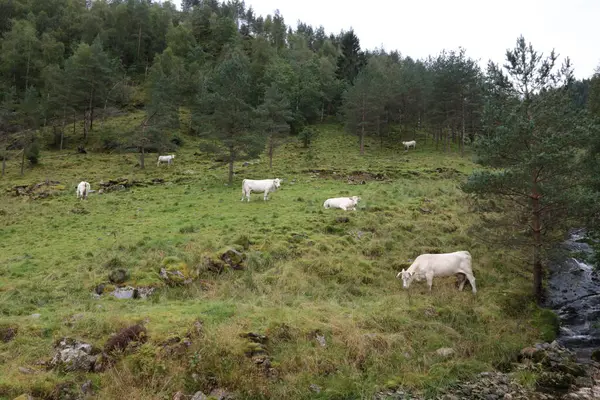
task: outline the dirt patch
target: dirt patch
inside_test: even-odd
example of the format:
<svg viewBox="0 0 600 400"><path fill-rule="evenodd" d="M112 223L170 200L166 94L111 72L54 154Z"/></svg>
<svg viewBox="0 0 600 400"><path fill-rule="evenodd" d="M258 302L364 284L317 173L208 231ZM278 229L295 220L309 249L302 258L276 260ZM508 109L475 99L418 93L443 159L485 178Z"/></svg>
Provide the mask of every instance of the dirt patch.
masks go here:
<svg viewBox="0 0 600 400"><path fill-rule="evenodd" d="M330 178L340 180L344 180L349 184L365 184L370 181L389 181L390 179L386 173L380 172L356 171L346 172L348 171L341 171L330 169L308 169L303 171L303 172L312 174L312 177L317 178Z"/></svg>
<svg viewBox="0 0 600 400"><path fill-rule="evenodd" d="M117 178L115 179L111 179L107 181L102 181L97 185L101 188L102 192L107 192L123 190L127 189L134 186L143 187L153 185L164 184L165 180L161 178L153 178L145 181L137 180L130 180L126 178Z"/></svg>

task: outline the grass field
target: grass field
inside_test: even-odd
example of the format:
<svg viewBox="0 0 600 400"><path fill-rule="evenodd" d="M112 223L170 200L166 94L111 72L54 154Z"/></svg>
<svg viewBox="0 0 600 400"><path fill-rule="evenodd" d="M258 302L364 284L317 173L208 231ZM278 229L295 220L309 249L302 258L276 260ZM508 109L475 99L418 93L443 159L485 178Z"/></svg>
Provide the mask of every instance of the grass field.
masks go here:
<svg viewBox="0 0 600 400"><path fill-rule="evenodd" d="M18 159L8 162L8 175L0 181L0 328L17 327L16 339L0 345L0 399L11 399L25 392L44 398L57 398L57 384L92 380L96 399L170 399L177 390L190 394L222 387L245 399L343 399L368 398L384 387L401 385L431 394L460 378L504 365L523 347L552 334L547 315L531 304L529 274L506 251L480 243L469 231L476 218L457 186L474 167L469 158L419 143L416 151L404 152L399 145L384 150L372 142L362 157L354 140L332 125L325 125L309 151L293 141L278 149L270 172L266 160L246 166L237 162L233 188L226 185L226 167L213 162L209 157L193 155L199 150L191 137L177 153L174 167L156 167L154 155L149 156L146 170L138 169L136 154L75 154L43 152L40 165L18 177ZM54 341L62 337L73 337L102 347L113 332L144 319L150 340L135 351L124 354L114 366L102 373L65 373L47 371L35 363L52 358ZM473 256L478 292L474 297L467 283L464 293L456 291L454 278L435 279L432 294L421 281L406 291L394 275L422 252L446 252L469 249ZM92 296L95 286L105 281L114 265L129 271L128 285L157 287L156 292L146 299L117 299L106 294L97 299ZM84 203L76 200L75 185L85 179L97 190L99 182L121 177L143 180L162 178L166 183L101 194L93 193ZM163 258L177 256L200 275L191 284L180 287L166 287L158 273ZM248 258L246 270L227 270L218 275L205 269L206 259L231 245L242 246ZM260 194L253 194L251 203L240 202L242 178L282 177L283 186L264 203ZM249 345L240 335L251 331L268 335L267 349L274 371L267 375L245 353ZM16 185L37 183L47 179L61 182L53 196L36 200L14 196L10 188ZM198 319L203 322L203 332L182 355L167 355L160 344L174 336L184 337ZM322 208L325 198L358 195L363 199L354 213ZM453 347L457 354L446 359L435 355L436 348ZM314 332L324 335L327 346L320 346ZM310 390L311 383L323 388L318 394ZM18 367L32 368L35 373L23 374ZM355 176L355 182L365 184L348 184L348 176Z"/></svg>

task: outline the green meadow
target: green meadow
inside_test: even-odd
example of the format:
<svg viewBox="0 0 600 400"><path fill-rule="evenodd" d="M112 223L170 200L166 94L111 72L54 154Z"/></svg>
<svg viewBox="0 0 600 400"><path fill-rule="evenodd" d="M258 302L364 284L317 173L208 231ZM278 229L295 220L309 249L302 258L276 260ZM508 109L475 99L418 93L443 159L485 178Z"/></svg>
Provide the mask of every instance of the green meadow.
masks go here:
<svg viewBox="0 0 600 400"><path fill-rule="evenodd" d="M553 338L552 318L531 303L530 272L508 250L481 242L472 230L477 218L458 186L475 167L468 153L462 157L456 148L446 151L417 134L417 149L405 152L400 143L381 147L377 141L368 142L364 156L359 155L356 138L344 133L338 125L319 125L319 135L307 150L294 139L277 148L271 171L266 158L236 163L233 187L227 185L227 166L200 152L196 138L184 136L173 166L156 166L156 154L147 155L145 170L139 169L137 153L84 153L42 151L40 164L19 175L19 157L8 160L7 174L0 182L0 329L17 328L16 338L0 345L0 399L11 399L26 392L40 398L57 398L57 387L93 382L94 399L169 399L179 390L187 394L221 387L243 399L364 399L387 387L402 387L430 394L481 371L503 368L528 344ZM147 342L116 356L114 363L102 373L64 372L46 369L40 362L52 359L54 342L63 337L75 338L102 348L112 334L139 321L147 328ZM435 278L431 294L423 282L416 282L406 291L395 275L420 253L470 250L479 293L474 296L468 283L460 293L453 278ZM98 297L93 291L116 267L128 271L125 285L156 288L153 294L144 299L117 299L107 291ZM157 178L165 181L101 194L92 192L86 201L76 200L75 187L83 179L97 191L101 182L119 178L148 182ZM277 178L284 179L281 188L264 203L261 194L253 194L250 203L241 202L241 179ZM176 257L184 263L194 281L180 286L166 285L159 273L164 258ZM206 265L228 246L246 254L245 269L214 272ZM250 343L240 335L250 332L267 335L266 351L272 367L267 371L247 355ZM48 181L58 181L48 197L36 199L16 195L12 187ZM178 355L165 351L165 340L185 335L201 320L202 331L191 338L191 345ZM322 208L327 197L361 196L356 212ZM434 351L445 346L455 349L454 357L439 357ZM107 124L137 123L122 116ZM320 394L309 389L312 384L322 387ZM324 336L324 347L315 337ZM18 367L32 369L26 375Z"/></svg>

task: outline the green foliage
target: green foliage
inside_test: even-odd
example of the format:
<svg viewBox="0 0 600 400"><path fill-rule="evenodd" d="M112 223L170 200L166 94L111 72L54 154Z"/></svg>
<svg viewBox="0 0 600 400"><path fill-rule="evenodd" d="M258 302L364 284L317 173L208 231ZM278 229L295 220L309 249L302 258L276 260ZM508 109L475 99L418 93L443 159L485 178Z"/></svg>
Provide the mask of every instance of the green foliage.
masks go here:
<svg viewBox="0 0 600 400"><path fill-rule="evenodd" d="M211 72L203 83L196 98L194 111L192 117L193 124L197 126L201 136L217 143L218 147L204 149L214 152L226 152L229 164L229 184L233 182L233 166L235 161L244 157L255 157L264 149L265 137L256 132L258 121L255 108L251 105L251 96L254 89L249 72L249 60L239 47L232 46L228 48L221 61Z"/></svg>
<svg viewBox="0 0 600 400"><path fill-rule="evenodd" d="M301 131L298 136L303 145L304 148L308 148L313 141L318 137L318 132L314 127L308 126L304 128Z"/></svg>
<svg viewBox="0 0 600 400"><path fill-rule="evenodd" d="M486 134L478 139L476 149L479 163L494 169L484 169L474 172L463 186L463 190L483 199L498 195L505 199L505 213L514 221L503 234L514 242L515 237L521 245L532 247L534 258L534 292L540 300L542 288L542 272L541 259L543 250L553 246L567 227L567 220L571 223L578 218L582 221L588 216L595 214L594 197L585 185L590 171L582 161L581 153L586 143L594 134L595 128L585 122L586 116L572 103L570 89L572 77L568 59L560 70L555 69L556 56L553 52L545 60L520 36L514 50L507 52L507 77L494 65L490 63L487 80L493 89L488 97L484 121Z"/></svg>

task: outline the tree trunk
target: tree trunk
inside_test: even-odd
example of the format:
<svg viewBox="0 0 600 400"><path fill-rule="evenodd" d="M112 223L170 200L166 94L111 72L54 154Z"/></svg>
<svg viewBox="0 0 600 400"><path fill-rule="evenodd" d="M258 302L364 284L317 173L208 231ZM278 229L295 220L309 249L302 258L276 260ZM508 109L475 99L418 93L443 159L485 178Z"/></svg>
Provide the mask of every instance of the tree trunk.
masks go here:
<svg viewBox="0 0 600 400"><path fill-rule="evenodd" d="M83 124L83 140L85 141L87 138L88 130L87 115L87 111L84 111Z"/></svg>
<svg viewBox="0 0 600 400"><path fill-rule="evenodd" d="M321 112L321 122L323 122L324 118L325 104L324 100L322 103Z"/></svg>
<svg viewBox="0 0 600 400"><path fill-rule="evenodd" d="M269 156L269 169L272 169L272 165L274 150L274 140L272 134L269 139L269 148L268 152Z"/></svg>
<svg viewBox="0 0 600 400"><path fill-rule="evenodd" d="M62 151L63 149L64 134L66 127L66 104L63 109L63 121L62 125L60 141L60 145L59 150Z"/></svg>
<svg viewBox="0 0 600 400"><path fill-rule="evenodd" d="M141 169L145 169L145 157L144 146L141 146L140 151L141 151L140 158L140 167Z"/></svg>
<svg viewBox="0 0 600 400"><path fill-rule="evenodd" d="M229 168L228 181L229 185L231 186L233 182L233 177L234 165L235 155L233 146L230 146L229 150L230 150Z"/></svg>
<svg viewBox="0 0 600 400"><path fill-rule="evenodd" d="M464 148L465 128L465 107L464 102L463 100L462 117L462 131L460 137L460 141L459 145L461 152L461 156L464 156Z"/></svg>
<svg viewBox="0 0 600 400"><path fill-rule="evenodd" d="M1 176L3 177L5 176L6 164L6 153L4 153L3 156L2 163L2 167Z"/></svg>
<svg viewBox="0 0 600 400"><path fill-rule="evenodd" d="M534 186L531 197L532 199L532 230L534 242L533 263L533 290L536 301L541 304L543 300L543 272L541 256L542 239L541 238L541 215L539 203L539 195L536 188L536 179L534 175Z"/></svg>
<svg viewBox="0 0 600 400"><path fill-rule="evenodd" d="M139 27L138 39L137 56L137 60L135 60L139 62L140 53L141 43L141 36L142 30L141 23Z"/></svg>
<svg viewBox="0 0 600 400"><path fill-rule="evenodd" d="M440 149L439 148L439 143L441 135L441 128L438 128L437 133L436 135L435 133L436 146L436 150Z"/></svg>
<svg viewBox="0 0 600 400"><path fill-rule="evenodd" d="M89 104L89 131L93 130L92 129L93 119L93 102L94 88L91 89Z"/></svg>
<svg viewBox="0 0 600 400"><path fill-rule="evenodd" d="M360 138L360 154L363 155L364 153L364 141L365 127L364 129L365 121L365 102L363 97L362 117L362 120Z"/></svg>
<svg viewBox="0 0 600 400"><path fill-rule="evenodd" d="M24 175L24 171L25 155L25 146L22 151L22 157L21 168L20 175L22 176Z"/></svg>

